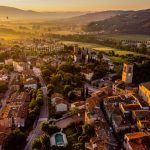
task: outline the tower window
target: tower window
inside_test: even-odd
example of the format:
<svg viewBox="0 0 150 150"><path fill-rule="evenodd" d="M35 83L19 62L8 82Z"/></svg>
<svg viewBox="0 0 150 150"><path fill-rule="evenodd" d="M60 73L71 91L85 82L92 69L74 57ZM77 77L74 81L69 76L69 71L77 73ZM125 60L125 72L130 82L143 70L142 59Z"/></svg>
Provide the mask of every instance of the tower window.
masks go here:
<svg viewBox="0 0 150 150"><path fill-rule="evenodd" d="M130 67L129 66L128 73L132 73L132 68Z"/></svg>

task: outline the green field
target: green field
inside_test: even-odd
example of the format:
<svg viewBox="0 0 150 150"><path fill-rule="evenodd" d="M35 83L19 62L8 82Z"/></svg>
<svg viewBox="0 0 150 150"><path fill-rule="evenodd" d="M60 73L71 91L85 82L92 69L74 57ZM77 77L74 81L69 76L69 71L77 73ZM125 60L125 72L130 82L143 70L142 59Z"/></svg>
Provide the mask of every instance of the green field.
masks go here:
<svg viewBox="0 0 150 150"><path fill-rule="evenodd" d="M109 47L103 46L98 44L86 43L79 42L69 41L62 41L62 43L67 44L77 44L80 46L78 47L83 47L93 49L99 51L109 52L110 51L115 51L115 54L122 55L132 54L137 55L141 55L145 56L145 55L134 52L122 50L117 49Z"/></svg>
<svg viewBox="0 0 150 150"><path fill-rule="evenodd" d="M133 54L135 56L144 56L148 58L150 58L150 56L142 54L141 54L134 52L122 50L116 49L110 47L106 47L101 45L89 43L76 42L72 41L62 41L62 43L67 44L78 44L80 48L81 47L92 49L94 50L106 52L106 53L110 51L114 51L116 53L114 54L122 55L126 55ZM123 61L125 60L120 57L111 57L111 60L114 62L125 62Z"/></svg>
<svg viewBox="0 0 150 150"><path fill-rule="evenodd" d="M114 57L110 57L111 61L113 62L117 62L121 63L125 62L125 59L121 58L122 57L118 57L112 56Z"/></svg>
<svg viewBox="0 0 150 150"><path fill-rule="evenodd" d="M119 41L122 40L126 40L141 41L150 41L150 35L145 35L131 34L119 34L121 35L117 34L119 35L101 35L102 37L107 38L111 38Z"/></svg>

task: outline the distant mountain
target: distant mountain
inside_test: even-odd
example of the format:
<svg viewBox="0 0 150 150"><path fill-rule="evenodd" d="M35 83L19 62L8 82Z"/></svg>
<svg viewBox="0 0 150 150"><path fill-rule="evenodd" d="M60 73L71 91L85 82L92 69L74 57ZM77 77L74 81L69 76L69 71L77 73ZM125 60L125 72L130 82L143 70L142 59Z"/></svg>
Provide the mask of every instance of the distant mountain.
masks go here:
<svg viewBox="0 0 150 150"><path fill-rule="evenodd" d="M146 10L144 10L129 12L126 14L121 14L105 20L101 21L93 22L88 24L85 28L86 31L92 31L90 32L97 31L103 33L118 33L135 34L150 34L150 9Z"/></svg>
<svg viewBox="0 0 150 150"><path fill-rule="evenodd" d="M11 7L4 6L0 6L0 19L3 19L4 20L8 18L8 19L13 20L19 20L30 19L28 20L33 19L49 19L47 20L59 19L73 17L85 14L87 12L38 12L29 10L27 11L28 10L23 10Z"/></svg>
<svg viewBox="0 0 150 150"><path fill-rule="evenodd" d="M91 22L103 20L113 17L117 15L124 14L131 12L132 11L127 11L115 10L117 11L113 10L115 11L105 11L92 13L88 13L83 15L77 16L67 19L66 18L63 22L71 23L82 24L87 24Z"/></svg>

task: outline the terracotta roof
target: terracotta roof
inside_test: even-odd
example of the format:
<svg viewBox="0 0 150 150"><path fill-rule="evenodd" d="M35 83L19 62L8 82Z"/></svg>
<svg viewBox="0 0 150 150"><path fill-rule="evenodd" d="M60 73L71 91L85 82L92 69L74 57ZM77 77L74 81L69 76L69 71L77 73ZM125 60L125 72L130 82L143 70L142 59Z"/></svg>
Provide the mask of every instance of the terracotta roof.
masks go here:
<svg viewBox="0 0 150 150"><path fill-rule="evenodd" d="M132 96L136 99L137 99L139 104L143 107L147 107L148 109L149 106L147 102L142 99L142 97L141 97L137 94L133 94Z"/></svg>
<svg viewBox="0 0 150 150"><path fill-rule="evenodd" d="M121 103L131 104L136 102L135 98L131 95L117 95L119 96L114 96L108 97L104 100L105 102L105 104L112 103L119 103L123 102Z"/></svg>
<svg viewBox="0 0 150 150"><path fill-rule="evenodd" d="M30 95L26 92L20 92L22 93L15 92L15 94L14 92L8 100L7 98L7 103L11 103L20 102L29 102L30 100Z"/></svg>
<svg viewBox="0 0 150 150"><path fill-rule="evenodd" d="M55 98L55 105L61 104L65 104L69 105L69 103L65 100L62 98Z"/></svg>
<svg viewBox="0 0 150 150"><path fill-rule="evenodd" d="M129 133L124 136L128 138L128 141L133 150L150 150L150 134L143 132L136 132L132 133Z"/></svg>
<svg viewBox="0 0 150 150"><path fill-rule="evenodd" d="M85 105L85 101L79 101L77 102L71 103L77 107L84 105Z"/></svg>
<svg viewBox="0 0 150 150"><path fill-rule="evenodd" d="M139 110L141 109L140 105L138 104L121 104L124 110L126 111Z"/></svg>
<svg viewBox="0 0 150 150"><path fill-rule="evenodd" d="M150 119L150 110L137 110L133 111L133 113L135 116L137 120L146 120Z"/></svg>
<svg viewBox="0 0 150 150"><path fill-rule="evenodd" d="M100 107L100 101L101 99L97 96L92 96L94 97L87 98L86 103L86 107L89 112L92 112L93 111L95 107Z"/></svg>
<svg viewBox="0 0 150 150"><path fill-rule="evenodd" d="M112 88L108 86L101 88L97 91L93 93L92 92L92 96L106 97L107 96L111 94L112 94Z"/></svg>
<svg viewBox="0 0 150 150"><path fill-rule="evenodd" d="M0 133L5 132L3 133L8 133L11 129L4 126L1 126L0 124Z"/></svg>
<svg viewBox="0 0 150 150"><path fill-rule="evenodd" d="M145 132L135 132L131 133L128 133L124 135L130 140L136 139L139 138L146 136L147 136L149 135Z"/></svg>
<svg viewBox="0 0 150 150"><path fill-rule="evenodd" d="M2 132L0 132L0 145L3 145L7 136L6 133Z"/></svg>
<svg viewBox="0 0 150 150"><path fill-rule="evenodd" d="M150 82L145 82L147 83L141 83L140 86L144 86L146 89L150 90Z"/></svg>
<svg viewBox="0 0 150 150"><path fill-rule="evenodd" d="M29 103L23 103L18 110L17 117L24 118L26 118L28 113L28 109Z"/></svg>
<svg viewBox="0 0 150 150"><path fill-rule="evenodd" d="M143 127L141 127L149 130L150 130L150 120L140 120L139 122L141 123Z"/></svg>
<svg viewBox="0 0 150 150"><path fill-rule="evenodd" d="M55 98L56 97L64 98L63 97L63 95L59 93L54 93L53 95L52 93L51 99Z"/></svg>
<svg viewBox="0 0 150 150"><path fill-rule="evenodd" d="M2 110L1 112L0 119L3 119L8 117L11 109L11 107L7 106L5 106Z"/></svg>

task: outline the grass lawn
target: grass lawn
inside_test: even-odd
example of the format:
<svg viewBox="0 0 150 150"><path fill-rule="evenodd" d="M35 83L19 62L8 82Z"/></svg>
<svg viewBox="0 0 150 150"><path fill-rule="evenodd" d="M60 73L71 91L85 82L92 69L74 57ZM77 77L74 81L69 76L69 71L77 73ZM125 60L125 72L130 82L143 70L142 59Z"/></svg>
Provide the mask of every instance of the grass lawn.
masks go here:
<svg viewBox="0 0 150 150"><path fill-rule="evenodd" d="M114 62L122 63L125 62L125 59L124 59L120 57L116 57L112 56L114 57L110 57L111 61Z"/></svg>

